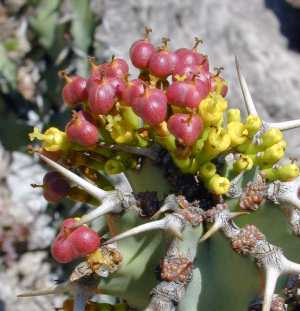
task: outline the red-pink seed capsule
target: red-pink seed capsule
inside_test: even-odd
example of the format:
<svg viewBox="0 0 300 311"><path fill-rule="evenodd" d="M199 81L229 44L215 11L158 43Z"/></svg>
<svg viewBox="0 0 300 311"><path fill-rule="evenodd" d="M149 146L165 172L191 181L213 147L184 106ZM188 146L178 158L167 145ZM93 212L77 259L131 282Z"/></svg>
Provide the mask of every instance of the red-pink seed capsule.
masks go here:
<svg viewBox="0 0 300 311"><path fill-rule="evenodd" d="M161 78L165 78L171 74L174 70L176 66L177 62L177 57L175 53L166 50L162 50L154 53L152 55L149 62L149 69L151 74L157 77Z"/></svg>
<svg viewBox="0 0 300 311"><path fill-rule="evenodd" d="M181 48L177 50L176 49L175 53L178 57L178 63L179 63L184 66L190 65L194 65L198 63L196 61L195 52L191 49L185 48Z"/></svg>
<svg viewBox="0 0 300 311"><path fill-rule="evenodd" d="M71 120L66 126L65 130L68 138L71 141L79 144L85 146L91 146L97 143L99 139L99 132L91 117L88 113L81 111L75 112Z"/></svg>
<svg viewBox="0 0 300 311"><path fill-rule="evenodd" d="M87 90L87 81L86 79L79 76L69 77L65 77L67 81L67 82L63 89L62 93L64 102L67 105L72 108L76 107L76 106L82 102L87 100L88 95Z"/></svg>
<svg viewBox="0 0 300 311"><path fill-rule="evenodd" d="M51 254L52 256L57 262L62 263L67 263L71 262L76 259L77 256L78 258L78 255L74 250L73 246L71 242L64 238L62 234L59 234L55 240L53 242L51 246Z"/></svg>
<svg viewBox="0 0 300 311"><path fill-rule="evenodd" d="M166 119L167 111L167 98L163 91L159 89L155 88L148 88L145 93L142 97L138 97L133 100L132 106L135 113L141 117L145 122L151 126L156 126L162 122Z"/></svg>
<svg viewBox="0 0 300 311"><path fill-rule="evenodd" d="M120 98L121 98L124 91L126 87L125 84L124 80L116 77L111 77L106 79L108 83L112 86L115 91L116 96Z"/></svg>
<svg viewBox="0 0 300 311"><path fill-rule="evenodd" d="M191 86L186 96L186 107L193 108L197 108L202 100L208 95L206 94L201 93L195 85L191 85Z"/></svg>
<svg viewBox="0 0 300 311"><path fill-rule="evenodd" d="M81 226L73 231L70 235L68 239L72 244L76 251L80 256L85 256L93 252L99 248L100 244L100 238L97 233L93 230L87 227L83 226Z"/></svg>
<svg viewBox="0 0 300 311"><path fill-rule="evenodd" d="M189 81L193 79L195 75L197 75L200 71L199 67L195 65L186 65L179 62L176 66L173 72L173 80L176 80L176 76L185 77L185 80L189 80Z"/></svg>
<svg viewBox="0 0 300 311"><path fill-rule="evenodd" d="M192 146L197 140L201 134L203 130L203 122L199 115L192 115L180 113L176 113L170 117L167 124L169 130L177 139L181 143L187 146Z"/></svg>
<svg viewBox="0 0 300 311"><path fill-rule="evenodd" d="M51 203L56 203L63 199L63 198L67 196L70 190L70 186L68 182L60 173L56 172L47 172L43 179L43 195L46 200Z"/></svg>
<svg viewBox="0 0 300 311"><path fill-rule="evenodd" d="M196 51L192 52L194 53L195 63L197 65L207 66L208 65L208 61L207 56L200 53Z"/></svg>
<svg viewBox="0 0 300 311"><path fill-rule="evenodd" d="M143 81L139 79L134 79L136 80L129 81L127 85L122 94L122 99L125 104L131 106L133 102L134 99L143 95L145 90L144 87L144 83Z"/></svg>
<svg viewBox="0 0 300 311"><path fill-rule="evenodd" d="M130 58L133 65L137 68L141 69L145 69L148 67L150 59L152 55L155 51L155 47L150 43L148 39L143 39L137 41L133 43L130 49Z"/></svg>
<svg viewBox="0 0 300 311"><path fill-rule="evenodd" d="M98 115L100 114L105 115L109 113L115 104L116 98L115 99L116 91L112 85L106 81L105 81L100 83L98 82L92 82L90 86L89 85L88 99L90 109L92 113Z"/></svg>
<svg viewBox="0 0 300 311"><path fill-rule="evenodd" d="M202 72L195 76L194 81L195 86L200 94L201 94L201 100L207 97L211 89L211 81L210 76L208 73Z"/></svg>
<svg viewBox="0 0 300 311"><path fill-rule="evenodd" d="M77 220L70 218L65 220L64 220L63 224L59 233L53 242L51 248L51 253L55 260L61 263L67 263L72 261L76 259L87 255L97 250L100 246L101 239L95 231L85 226L81 226L78 228L73 228Z"/></svg>
<svg viewBox="0 0 300 311"><path fill-rule="evenodd" d="M187 106L186 105L186 98L189 91L191 87L191 84L190 84L185 81L175 81L169 86L166 92L166 95L168 99L168 103L178 106L183 107Z"/></svg>
<svg viewBox="0 0 300 311"><path fill-rule="evenodd" d="M122 79L126 78L128 76L129 68L128 64L127 63L124 59L120 58L114 58L111 63L105 65L107 66L104 67L104 77L114 77Z"/></svg>

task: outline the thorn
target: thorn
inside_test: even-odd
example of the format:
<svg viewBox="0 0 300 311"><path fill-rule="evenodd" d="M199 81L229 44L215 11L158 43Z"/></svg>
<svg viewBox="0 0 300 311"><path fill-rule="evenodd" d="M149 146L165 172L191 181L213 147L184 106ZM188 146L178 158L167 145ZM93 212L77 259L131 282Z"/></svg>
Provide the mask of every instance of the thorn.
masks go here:
<svg viewBox="0 0 300 311"><path fill-rule="evenodd" d="M283 264L282 273L299 274L300 274L300 264L297 263L289 260L285 257L282 258Z"/></svg>
<svg viewBox="0 0 300 311"><path fill-rule="evenodd" d="M132 193L133 191L133 190L128 179L124 173L118 173L120 174L109 175L105 176L111 183L115 188L123 192Z"/></svg>
<svg viewBox="0 0 300 311"><path fill-rule="evenodd" d="M19 298L29 297L40 296L55 294L64 293L69 290L69 283L63 283L58 285L57 285L50 288L35 290L30 291L22 293L16 296Z"/></svg>
<svg viewBox="0 0 300 311"><path fill-rule="evenodd" d="M248 86L244 77L240 71L240 66L237 57L235 57L235 61L236 69L240 85L244 100L248 114L250 115L258 116L258 114L250 93Z"/></svg>
<svg viewBox="0 0 300 311"><path fill-rule="evenodd" d="M111 198L106 198L101 205L94 209L90 212L82 217L80 219L74 226L75 228L89 223L98 218L110 213L120 213L122 210L121 202L116 201L113 197Z"/></svg>
<svg viewBox="0 0 300 311"><path fill-rule="evenodd" d="M265 285L264 298L262 311L270 311L272 302L272 300L278 278L280 274L276 269L272 268L268 268L267 270L266 268L266 280Z"/></svg>
<svg viewBox="0 0 300 311"><path fill-rule="evenodd" d="M154 230L163 230L168 231L173 234L176 238L183 239L183 237L178 227L177 222L174 221L174 217L173 215L169 215L164 218L163 219L150 222L137 226L127 231L120 234L105 242L104 245L113 243L120 240L133 236L146 232Z"/></svg>
<svg viewBox="0 0 300 311"><path fill-rule="evenodd" d="M222 228L222 222L220 221L216 221L207 232L203 235L199 241L199 243L201 243L208 239L209 238L214 234L220 229Z"/></svg>
<svg viewBox="0 0 300 311"><path fill-rule="evenodd" d="M224 219L220 218L217 218L211 228L203 235L199 241L200 244L209 238L219 230L223 228L224 226ZM238 217L243 215L247 215L250 213L248 212L230 212L227 217L227 221ZM226 210L219 213L220 214L223 212L227 212L227 210Z"/></svg>
<svg viewBox="0 0 300 311"><path fill-rule="evenodd" d="M55 162L44 155L40 154L40 158L44 161L51 167L60 173L65 177L76 184L82 188L91 195L97 199L101 201L102 200L108 195L108 192L101 189L90 183L81 177L72 172L56 162Z"/></svg>
<svg viewBox="0 0 300 311"><path fill-rule="evenodd" d="M277 128L281 130L282 131L288 130L290 129L294 129L300 127L300 119L295 119L297 120L292 120L288 121L273 123L268 123L268 127L269 126L272 128Z"/></svg>
<svg viewBox="0 0 300 311"><path fill-rule="evenodd" d="M300 177L297 177L291 181L285 182L277 181L270 183L268 188L267 191L267 198L277 204L282 204L286 206L292 207L296 209L300 210L300 200L298 195L300 187Z"/></svg>
<svg viewBox="0 0 300 311"><path fill-rule="evenodd" d="M169 195L168 195L165 200L163 205L161 207L151 218L152 219L157 219L164 213L168 211L175 211L179 206L176 196L173 194Z"/></svg>

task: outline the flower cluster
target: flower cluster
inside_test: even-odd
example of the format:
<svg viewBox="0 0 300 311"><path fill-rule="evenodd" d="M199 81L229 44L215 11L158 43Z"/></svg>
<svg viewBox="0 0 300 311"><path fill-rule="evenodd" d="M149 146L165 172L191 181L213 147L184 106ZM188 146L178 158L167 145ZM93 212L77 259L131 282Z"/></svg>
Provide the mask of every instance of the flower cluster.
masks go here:
<svg viewBox="0 0 300 311"><path fill-rule="evenodd" d="M161 46L155 47L149 38L150 29L146 28L145 37L133 43L130 49L130 61L140 72L137 79L131 79L127 62L121 58L113 57L108 63L98 64L90 57L91 71L89 77L69 76L64 72L60 73L66 82L62 94L65 104L74 110L72 118L67 124L64 131L51 127L42 134L36 127L30 135L31 140L37 139L41 141L43 150L49 157L68 161L70 166L104 171L107 175L118 173L137 167L137 154L147 154L155 143L168 151L174 162L183 173L197 175L212 193L222 195L230 189L230 181L217 170L216 159L229 153L235 153L233 169L236 174L249 170L255 165L259 166L268 178L287 180L299 174L299 169L294 163L274 170L273 166L284 156L286 145L282 133L279 129L273 128L263 131L263 123L258 116L250 115L242 122L239 109L228 109L228 104L225 98L228 90L227 83L220 75L220 69L215 73L211 73L207 56L196 49L201 42L197 37L193 48L182 48L172 51L169 46L169 39L163 37Z"/></svg>

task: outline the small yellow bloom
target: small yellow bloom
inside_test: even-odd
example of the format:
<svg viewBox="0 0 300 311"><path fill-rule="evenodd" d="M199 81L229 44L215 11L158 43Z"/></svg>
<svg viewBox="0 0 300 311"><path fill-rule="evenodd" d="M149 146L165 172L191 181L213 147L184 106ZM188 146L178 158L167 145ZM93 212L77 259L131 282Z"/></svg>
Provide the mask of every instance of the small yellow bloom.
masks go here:
<svg viewBox="0 0 300 311"><path fill-rule="evenodd" d="M211 130L205 143L204 149L203 149L206 154L213 157L223 152L229 148L231 141L231 139L227 132L224 128L218 127L220 128L211 128Z"/></svg>
<svg viewBox="0 0 300 311"><path fill-rule="evenodd" d="M254 162L253 164L253 160L250 156L242 154L241 154L239 158L234 162L233 167L234 171L238 174L243 171L251 170L253 168Z"/></svg>
<svg viewBox="0 0 300 311"><path fill-rule="evenodd" d="M260 146L262 149L266 149L271 146L283 140L283 135L281 131L279 129L275 128L271 128L264 133L261 138L262 142L261 142Z"/></svg>
<svg viewBox="0 0 300 311"><path fill-rule="evenodd" d="M216 95L214 96L208 96L206 99L202 100L199 106L199 112L206 126L217 125L222 120L223 112L227 107L227 102L225 99L221 100L217 100Z"/></svg>
<svg viewBox="0 0 300 311"><path fill-rule="evenodd" d="M238 145L240 145L246 142L248 134L248 130L245 127L241 122L232 122L227 125L228 133L231 139L231 146L234 147Z"/></svg>
<svg viewBox="0 0 300 311"><path fill-rule="evenodd" d="M288 181L299 176L300 171L299 170L299 166L295 163L289 163L289 164L282 166L277 169L277 179L281 180L282 181Z"/></svg>
<svg viewBox="0 0 300 311"><path fill-rule="evenodd" d="M249 115L246 120L245 127L248 131L250 137L252 137L261 129L262 125L262 120L257 116L253 115Z"/></svg>
<svg viewBox="0 0 300 311"><path fill-rule="evenodd" d="M116 159L111 159L107 161L106 162L104 166L104 170L108 175L117 174L122 172L126 169L125 168L124 164L120 161Z"/></svg>
<svg viewBox="0 0 300 311"><path fill-rule="evenodd" d="M32 133L29 134L29 137L32 142L35 139L42 141L42 147L47 151L53 152L63 150L65 150L69 148L69 143L66 136L66 133L54 127L52 127L48 129L44 133L41 133L39 129L35 127Z"/></svg>
<svg viewBox="0 0 300 311"><path fill-rule="evenodd" d="M275 144L268 148L263 152L257 156L257 158L260 164L265 165L271 165L275 163L284 157L285 149L282 142L278 142L280 143Z"/></svg>
<svg viewBox="0 0 300 311"><path fill-rule="evenodd" d="M209 190L213 192L215 194L220 195L224 194L229 191L230 186L230 182L228 179L217 174L216 174L209 180L208 185Z"/></svg>
<svg viewBox="0 0 300 311"><path fill-rule="evenodd" d="M238 109L229 109L227 112L227 123L235 122L239 122L241 121L241 117L240 110Z"/></svg>

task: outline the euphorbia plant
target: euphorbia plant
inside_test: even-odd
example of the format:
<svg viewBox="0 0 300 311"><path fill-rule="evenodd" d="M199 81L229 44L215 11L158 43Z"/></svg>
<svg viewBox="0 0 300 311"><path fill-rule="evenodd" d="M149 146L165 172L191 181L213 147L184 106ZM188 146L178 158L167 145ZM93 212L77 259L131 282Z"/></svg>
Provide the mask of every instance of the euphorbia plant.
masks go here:
<svg viewBox="0 0 300 311"><path fill-rule="evenodd" d="M208 57L196 49L201 41L196 38L194 47L170 50L167 38L163 38L163 45L156 48L150 41L148 27L144 38L134 42L130 50L130 60L141 71L137 79L130 79L126 60L113 57L111 61L98 65L91 59L91 75L87 78L64 76L67 81L62 94L66 104L77 109L64 131L52 127L43 134L36 128L30 135L31 140L36 138L41 141L40 158L70 182L68 190L63 196L58 190L53 201L60 196L94 205L88 213L76 219L66 219L52 246L53 257L59 262L65 263L78 259L82 260L66 282L51 289L21 294L25 296L69 291L74 297L74 311L98 305L88 300L98 291L126 300L127 305L142 310L244 310L255 295L255 269L228 250L229 246L217 236L200 245L220 229L231 241L233 250L256 261L261 272L263 311L285 310L287 302L292 309L297 304L274 294L278 277L283 274L300 274L300 265L286 258L282 252L292 244L281 245L282 249L269 242L263 233L253 223L240 228L232 219L253 212L243 221L262 224L271 217L276 220L276 210L265 206L278 205L285 210L294 233L300 235L299 167L293 162L287 163L282 162L287 144L281 131L300 126L300 120L277 123L270 123L260 119L244 78L237 67L241 88L249 115L243 120L239 109L228 108L226 97L228 87L219 70L215 73L210 72ZM104 216L107 221L107 235L98 238L93 220ZM247 283L226 282L229 271L236 277L247 278ZM230 291L238 297L233 301L221 295ZM203 223L213 223L203 236ZM215 299L213 288L222 299ZM268 209L269 216L260 214ZM260 305L253 303L251 309ZM85 225L94 225L93 230ZM280 229L286 225L283 220Z"/></svg>

